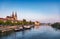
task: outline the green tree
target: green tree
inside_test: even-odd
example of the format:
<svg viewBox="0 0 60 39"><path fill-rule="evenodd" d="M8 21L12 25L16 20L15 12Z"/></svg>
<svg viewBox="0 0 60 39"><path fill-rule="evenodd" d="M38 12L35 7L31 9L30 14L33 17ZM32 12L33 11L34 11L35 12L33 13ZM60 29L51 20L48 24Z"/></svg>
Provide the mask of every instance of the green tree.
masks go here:
<svg viewBox="0 0 60 39"><path fill-rule="evenodd" d="M55 23L51 25L53 26L52 27L60 29L60 23Z"/></svg>
<svg viewBox="0 0 60 39"><path fill-rule="evenodd" d="M32 22L32 21L30 21L29 23L31 26Z"/></svg>
<svg viewBox="0 0 60 39"><path fill-rule="evenodd" d="M4 21L0 20L0 25L3 25L4 23Z"/></svg>
<svg viewBox="0 0 60 39"><path fill-rule="evenodd" d="M23 19L23 22L26 22L26 19Z"/></svg>
<svg viewBox="0 0 60 39"><path fill-rule="evenodd" d="M12 22L9 20L8 19L5 23L5 25L12 25Z"/></svg>
<svg viewBox="0 0 60 39"><path fill-rule="evenodd" d="M22 24L25 25L27 25L27 23L26 19L23 19L23 20Z"/></svg>
<svg viewBox="0 0 60 39"><path fill-rule="evenodd" d="M16 25L21 25L22 23L21 22L17 22Z"/></svg>

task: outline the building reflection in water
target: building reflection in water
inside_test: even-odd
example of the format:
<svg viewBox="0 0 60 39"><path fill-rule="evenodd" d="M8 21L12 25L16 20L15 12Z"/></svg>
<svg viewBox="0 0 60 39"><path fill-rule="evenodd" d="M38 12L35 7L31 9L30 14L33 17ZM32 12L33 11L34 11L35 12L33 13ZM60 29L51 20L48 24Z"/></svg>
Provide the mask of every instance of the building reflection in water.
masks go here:
<svg viewBox="0 0 60 39"><path fill-rule="evenodd" d="M39 29L41 27L39 26L35 26L35 29Z"/></svg>

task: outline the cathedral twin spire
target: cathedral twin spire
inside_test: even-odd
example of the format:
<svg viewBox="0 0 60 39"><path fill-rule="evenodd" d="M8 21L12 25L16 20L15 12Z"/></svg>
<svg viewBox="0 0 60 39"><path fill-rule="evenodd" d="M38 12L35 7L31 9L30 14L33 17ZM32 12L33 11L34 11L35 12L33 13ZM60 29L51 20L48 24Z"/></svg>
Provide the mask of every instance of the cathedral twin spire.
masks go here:
<svg viewBox="0 0 60 39"><path fill-rule="evenodd" d="M17 12L12 12L12 17L17 17Z"/></svg>
<svg viewBox="0 0 60 39"><path fill-rule="evenodd" d="M12 17L16 19L15 20L17 19L17 12L12 12Z"/></svg>

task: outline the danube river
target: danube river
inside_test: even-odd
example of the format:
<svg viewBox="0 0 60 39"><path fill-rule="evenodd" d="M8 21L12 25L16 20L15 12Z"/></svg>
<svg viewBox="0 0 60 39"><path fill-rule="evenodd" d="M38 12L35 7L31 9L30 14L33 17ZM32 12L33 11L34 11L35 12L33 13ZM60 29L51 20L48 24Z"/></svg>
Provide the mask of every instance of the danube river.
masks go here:
<svg viewBox="0 0 60 39"><path fill-rule="evenodd" d="M15 32L11 32L9 33L10 32L6 33L5 34L4 36L3 32L0 36L0 39L60 39L60 30L55 29L50 26L42 25L40 26L35 26L34 28L27 30Z"/></svg>

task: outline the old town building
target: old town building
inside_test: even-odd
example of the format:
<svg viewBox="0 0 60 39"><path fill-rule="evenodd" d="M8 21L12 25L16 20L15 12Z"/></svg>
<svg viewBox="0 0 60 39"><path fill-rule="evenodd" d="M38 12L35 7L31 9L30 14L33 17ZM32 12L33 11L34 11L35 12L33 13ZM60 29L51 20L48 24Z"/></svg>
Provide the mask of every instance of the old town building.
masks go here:
<svg viewBox="0 0 60 39"><path fill-rule="evenodd" d="M40 22L36 21L35 24L37 26L41 25L40 24Z"/></svg>
<svg viewBox="0 0 60 39"><path fill-rule="evenodd" d="M13 22L17 22L18 21L17 18L17 12L12 12L12 15L11 16L7 16L4 18L0 18L0 20L4 21L5 23L8 19L9 20L13 23Z"/></svg>

